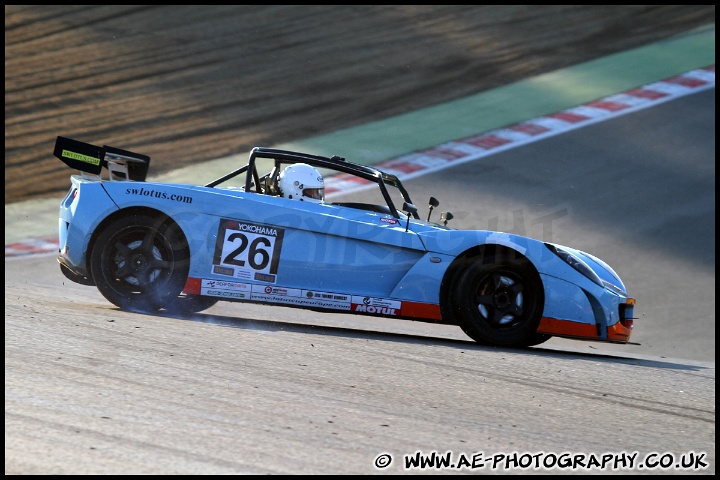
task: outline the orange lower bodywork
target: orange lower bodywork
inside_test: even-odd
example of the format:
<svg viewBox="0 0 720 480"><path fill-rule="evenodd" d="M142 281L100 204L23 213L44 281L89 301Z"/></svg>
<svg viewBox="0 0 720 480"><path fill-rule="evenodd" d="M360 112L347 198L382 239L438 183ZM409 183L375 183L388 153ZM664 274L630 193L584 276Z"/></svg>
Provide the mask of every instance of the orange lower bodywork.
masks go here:
<svg viewBox="0 0 720 480"><path fill-rule="evenodd" d="M597 326L593 324L589 324L579 323L567 320L561 320L547 317L543 317L538 328L537 332L552 335L556 335L576 337L589 338L595 339L600 337L600 336Z"/></svg>
<svg viewBox="0 0 720 480"><path fill-rule="evenodd" d="M441 313L439 305L425 303L404 301L402 304L401 315L405 317L417 318L427 320L441 321L442 319Z"/></svg>
<svg viewBox="0 0 720 480"><path fill-rule="evenodd" d="M633 326L633 318L625 318L608 328L606 338L602 338L599 326L595 325L547 317L542 317L537 332L543 334L573 338L624 343L629 341ZM427 303L404 301L399 312L400 317L442 322L440 305ZM189 277L183 291L187 294L201 295L202 279ZM633 307L635 303L634 299L627 299L627 307ZM633 310L627 310L630 315Z"/></svg>
<svg viewBox="0 0 720 480"><path fill-rule="evenodd" d="M612 342L627 343L629 340L632 332L633 320L629 319L623 320L607 328L607 338L601 338L598 327L593 324L586 324L551 318L543 317L538 328L538 333L567 337L580 338L591 340L608 341Z"/></svg>
<svg viewBox="0 0 720 480"><path fill-rule="evenodd" d="M202 279L198 278L189 277L186 282L186 284L183 290L184 293L189 294L200 295L201 291L201 285Z"/></svg>

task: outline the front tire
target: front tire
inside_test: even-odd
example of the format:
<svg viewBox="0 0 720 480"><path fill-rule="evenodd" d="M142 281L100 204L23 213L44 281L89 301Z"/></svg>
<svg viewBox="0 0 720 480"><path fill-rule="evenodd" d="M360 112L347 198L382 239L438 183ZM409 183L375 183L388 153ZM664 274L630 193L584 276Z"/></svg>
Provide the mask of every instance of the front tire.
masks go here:
<svg viewBox="0 0 720 480"><path fill-rule="evenodd" d="M544 306L544 296L542 283L538 274L527 259L516 259L506 255L499 255L471 263L462 272L454 284L456 288L453 294L453 305L459 325L467 335L479 343L500 346L523 347L540 344L551 337L537 333Z"/></svg>
<svg viewBox="0 0 720 480"><path fill-rule="evenodd" d="M98 237L94 244L90 257L92 276L98 289L107 300L124 310L143 311L148 312L171 306L183 289L188 275L190 258L187 242L180 228L171 220L165 217L152 217L148 215L131 215L120 219L109 225Z"/></svg>

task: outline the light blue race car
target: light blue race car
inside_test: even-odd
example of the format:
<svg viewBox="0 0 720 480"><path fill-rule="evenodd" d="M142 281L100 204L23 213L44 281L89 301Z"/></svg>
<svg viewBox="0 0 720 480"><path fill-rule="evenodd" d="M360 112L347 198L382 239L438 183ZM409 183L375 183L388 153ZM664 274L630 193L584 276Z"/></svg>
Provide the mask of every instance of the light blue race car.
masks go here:
<svg viewBox="0 0 720 480"><path fill-rule="evenodd" d="M58 136L53 154L81 174L71 176L72 186L60 205L58 262L66 277L77 283L96 286L107 300L124 310L142 311L201 312L220 300L257 303L457 325L473 340L488 345L523 347L540 344L553 336L627 344L632 331L634 303L618 275L602 260L578 250L508 233L480 230L459 230L446 226L452 215L444 212L437 223L421 219L401 181L394 175L335 156L331 158L285 150L257 147L251 150L247 164L203 186L146 182L150 157L108 146L101 147ZM341 191L349 184L363 191L363 202L329 202L324 195ZM431 197L430 212L439 203ZM376 200L366 201L375 192Z"/></svg>

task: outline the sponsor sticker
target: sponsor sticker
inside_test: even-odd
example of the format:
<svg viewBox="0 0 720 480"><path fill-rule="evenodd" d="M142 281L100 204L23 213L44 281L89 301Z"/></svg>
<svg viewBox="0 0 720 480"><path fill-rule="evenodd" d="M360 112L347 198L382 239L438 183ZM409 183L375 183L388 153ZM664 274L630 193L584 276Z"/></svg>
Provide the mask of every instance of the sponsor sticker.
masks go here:
<svg viewBox="0 0 720 480"><path fill-rule="evenodd" d="M206 279L202 279L200 293L204 295L229 298L248 299L250 296L251 288L250 284L234 282Z"/></svg>
<svg viewBox="0 0 720 480"><path fill-rule="evenodd" d="M361 304L352 304L352 310L356 312L361 312L382 315L390 315L394 316L399 314L399 309L388 307L384 307L376 306Z"/></svg>
<svg viewBox="0 0 720 480"><path fill-rule="evenodd" d="M87 163L94 165L100 165L100 159L98 158L64 149L62 152L63 157Z"/></svg>
<svg viewBox="0 0 720 480"><path fill-rule="evenodd" d="M308 298L312 298L329 301L350 303L351 297L350 295L342 294L327 292L321 292L305 290L305 296Z"/></svg>
<svg viewBox="0 0 720 480"><path fill-rule="evenodd" d="M214 265L212 271L213 273L223 275L230 276L234 276L234 269L232 268L216 265Z"/></svg>
<svg viewBox="0 0 720 480"><path fill-rule="evenodd" d="M359 304L376 307L385 307L397 309L401 309L402 302L395 300L386 299L374 297L360 296L352 295L352 304Z"/></svg>
<svg viewBox="0 0 720 480"><path fill-rule="evenodd" d="M302 289L297 289L280 287L269 285L264 285L252 284L252 291L253 295L257 294L262 295L285 296L300 297L302 296Z"/></svg>
<svg viewBox="0 0 720 480"><path fill-rule="evenodd" d="M252 287L251 300L272 303L300 306L323 308L338 310L349 311L351 307L350 300L350 295L340 294L328 292L320 292L298 289L271 286L271 285L254 285Z"/></svg>
<svg viewBox="0 0 720 480"><path fill-rule="evenodd" d="M234 278L252 279L274 283L276 278L284 234L284 229L258 224L227 219L221 219L219 226L213 261L213 266L232 269Z"/></svg>
<svg viewBox="0 0 720 480"><path fill-rule="evenodd" d="M352 296L352 311L381 315L388 315L392 316L399 315L402 306L402 302L394 300L372 297Z"/></svg>
<svg viewBox="0 0 720 480"><path fill-rule="evenodd" d="M254 278L255 280L260 281L271 283L275 283L276 279L276 275L273 275L261 273L255 273Z"/></svg>
<svg viewBox="0 0 720 480"><path fill-rule="evenodd" d="M201 288L201 294L211 296L227 298L248 299L248 295L246 293L240 292L221 290L205 288Z"/></svg>
<svg viewBox="0 0 720 480"><path fill-rule="evenodd" d="M251 284L243 283L206 279L202 279L201 287L221 289L226 290L233 290L250 292L251 288Z"/></svg>

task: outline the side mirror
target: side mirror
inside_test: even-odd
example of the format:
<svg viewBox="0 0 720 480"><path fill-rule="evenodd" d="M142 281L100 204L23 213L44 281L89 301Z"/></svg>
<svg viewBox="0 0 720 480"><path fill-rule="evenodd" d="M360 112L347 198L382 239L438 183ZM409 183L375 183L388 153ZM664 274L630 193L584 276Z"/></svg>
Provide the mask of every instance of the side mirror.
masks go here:
<svg viewBox="0 0 720 480"><path fill-rule="evenodd" d="M439 202L436 198L431 196L429 200L429 210L427 219L428 223L430 221L430 217L432 212L435 207L439 206Z"/></svg>
<svg viewBox="0 0 720 480"><path fill-rule="evenodd" d="M417 208L414 204L406 202L404 202L402 207L403 211L405 211L414 216L418 215L417 214Z"/></svg>
<svg viewBox="0 0 720 480"><path fill-rule="evenodd" d="M403 202L403 206L402 207L403 211L407 212L407 216L406 231L407 232L409 228L409 222L411 215L415 217L417 217L417 207L413 204L407 202Z"/></svg>
<svg viewBox="0 0 720 480"><path fill-rule="evenodd" d="M441 221L443 221L443 225L446 226L449 220L453 219L454 217L452 213L448 212L443 212L441 215Z"/></svg>

